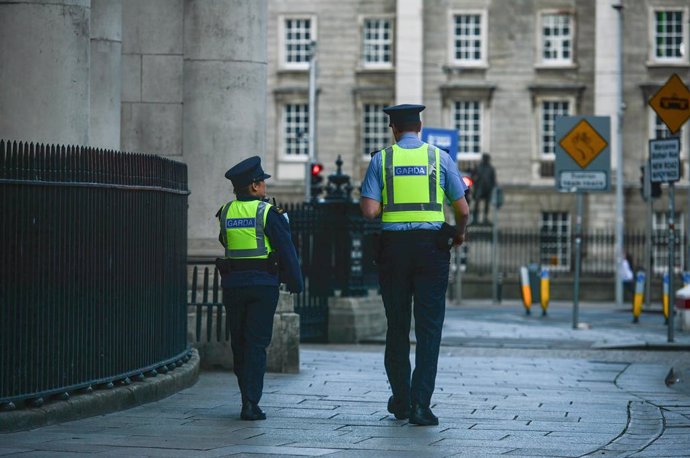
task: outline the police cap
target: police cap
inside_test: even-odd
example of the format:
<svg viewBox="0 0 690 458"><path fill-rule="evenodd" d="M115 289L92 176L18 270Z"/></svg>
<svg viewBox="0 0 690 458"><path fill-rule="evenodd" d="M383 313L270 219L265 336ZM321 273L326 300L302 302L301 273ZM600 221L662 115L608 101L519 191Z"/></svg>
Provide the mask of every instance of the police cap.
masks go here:
<svg viewBox="0 0 690 458"><path fill-rule="evenodd" d="M389 125L406 123L421 122L419 113L425 109L425 105L411 104L401 104L399 105L384 107L383 110L390 118Z"/></svg>
<svg viewBox="0 0 690 458"><path fill-rule="evenodd" d="M259 156L253 156L240 162L231 168L225 173L225 177L230 180L235 188L243 188L254 182L262 181L271 177L264 172L261 166L261 160Z"/></svg>

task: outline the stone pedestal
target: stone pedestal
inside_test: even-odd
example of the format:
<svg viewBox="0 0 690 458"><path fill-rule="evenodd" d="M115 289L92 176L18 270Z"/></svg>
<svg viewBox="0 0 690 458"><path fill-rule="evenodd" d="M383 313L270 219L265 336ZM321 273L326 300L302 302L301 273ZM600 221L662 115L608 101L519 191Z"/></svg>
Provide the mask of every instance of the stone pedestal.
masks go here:
<svg viewBox="0 0 690 458"><path fill-rule="evenodd" d="M267 349L267 372L294 373L299 373L299 346L300 338L299 317L294 311L294 296L281 291L277 308L274 318L272 342ZM208 307L204 306L201 313L201 332L199 341L196 340L196 327L197 317L196 306L190 306L188 314L188 339L199 352L202 369L220 369L231 370L233 366L233 357L229 336L226 341L225 311L223 311L220 326L220 340L217 334L218 307L214 307L211 318L210 325L212 330L210 339L207 338L208 320Z"/></svg>
<svg viewBox="0 0 690 458"><path fill-rule="evenodd" d="M356 343L370 337L383 335L386 331L386 320L384 307L380 296L370 291L369 296L357 297L329 297L328 340L332 343Z"/></svg>

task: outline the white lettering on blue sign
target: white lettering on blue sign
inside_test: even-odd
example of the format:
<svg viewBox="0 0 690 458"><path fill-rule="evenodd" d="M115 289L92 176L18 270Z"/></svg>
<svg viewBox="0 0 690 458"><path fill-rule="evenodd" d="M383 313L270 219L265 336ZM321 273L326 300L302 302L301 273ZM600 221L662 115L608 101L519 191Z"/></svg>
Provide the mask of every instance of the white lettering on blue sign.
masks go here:
<svg viewBox="0 0 690 458"><path fill-rule="evenodd" d="M394 168L394 174L397 176L427 176L427 166L398 166Z"/></svg>
<svg viewBox="0 0 690 458"><path fill-rule="evenodd" d="M226 229L250 228L255 227L256 222L255 218L231 218L226 220Z"/></svg>

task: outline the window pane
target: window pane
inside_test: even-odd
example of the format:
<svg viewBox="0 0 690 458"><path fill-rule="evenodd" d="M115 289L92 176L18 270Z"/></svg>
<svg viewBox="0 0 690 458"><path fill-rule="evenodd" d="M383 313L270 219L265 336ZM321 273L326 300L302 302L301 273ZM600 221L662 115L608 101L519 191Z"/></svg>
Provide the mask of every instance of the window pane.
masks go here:
<svg viewBox="0 0 690 458"><path fill-rule="evenodd" d="M363 60L364 64L387 64L391 63L392 36L389 32L391 25L391 19L366 19L364 22L363 39Z"/></svg>
<svg viewBox="0 0 690 458"><path fill-rule="evenodd" d="M555 142L554 138L555 120L555 116L564 116L569 115L569 101L544 101L542 104L541 127L541 138L542 142L541 147L542 156L552 157L555 153Z"/></svg>
<svg viewBox="0 0 690 458"><path fill-rule="evenodd" d="M652 224L652 270L656 273L667 273L669 260L669 242L668 211L661 211L659 212L654 212ZM674 250L674 272L680 273L684 262L685 254L681 240L685 233L684 225L685 223L685 215L679 211L674 214L674 223L675 231L674 236L676 244Z"/></svg>
<svg viewBox="0 0 690 458"><path fill-rule="evenodd" d="M311 45L311 19L285 19L285 63L305 63L309 62L309 53Z"/></svg>
<svg viewBox="0 0 690 458"><path fill-rule="evenodd" d="M683 57L683 11L656 11L655 16L655 36L654 40L655 46L655 57L662 59L679 59Z"/></svg>
<svg viewBox="0 0 690 458"><path fill-rule="evenodd" d="M570 217L568 212L542 212L542 221L540 237L540 250L541 264L548 267L552 270L557 270L566 271L570 270L570 236L571 232L570 223Z"/></svg>
<svg viewBox="0 0 690 458"><path fill-rule="evenodd" d="M388 123L388 117L383 111L384 105L380 104L365 104L363 108L362 118L362 154L368 156L371 152L381 150L391 142Z"/></svg>
<svg viewBox="0 0 690 458"><path fill-rule="evenodd" d="M571 25L572 17L567 14L543 14L542 37L543 61L552 61L571 62L570 44L572 39L571 32Z"/></svg>
<svg viewBox="0 0 690 458"><path fill-rule="evenodd" d="M456 15L454 19L454 55L456 60L463 61L474 62L481 61L483 57L481 48L482 46L481 15L477 14L471 14L469 15Z"/></svg>
<svg viewBox="0 0 690 458"><path fill-rule="evenodd" d="M482 116L481 109L481 103L478 101L456 101L453 106L452 119L453 125L458 132L459 138L458 150L459 154L477 154L481 153L481 120Z"/></svg>
<svg viewBox="0 0 690 458"><path fill-rule="evenodd" d="M308 104L288 104L283 107L283 122L284 130L283 135L284 139L283 143L284 147L283 153L288 156L308 155Z"/></svg>

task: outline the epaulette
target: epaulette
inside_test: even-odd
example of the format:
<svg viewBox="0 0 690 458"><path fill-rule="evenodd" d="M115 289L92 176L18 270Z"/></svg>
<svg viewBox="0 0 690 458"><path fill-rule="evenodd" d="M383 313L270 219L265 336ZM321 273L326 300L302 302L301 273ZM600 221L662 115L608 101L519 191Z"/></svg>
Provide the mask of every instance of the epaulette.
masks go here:
<svg viewBox="0 0 690 458"><path fill-rule="evenodd" d="M220 218L222 211L224 206L221 206L215 215L216 218Z"/></svg>
<svg viewBox="0 0 690 458"><path fill-rule="evenodd" d="M373 151L369 153L371 158L373 158L376 154L380 152L382 150L377 150Z"/></svg>
<svg viewBox="0 0 690 458"><path fill-rule="evenodd" d="M276 204L275 198L273 198L272 201L272 208L276 210L279 214L282 214L286 212L286 210Z"/></svg>

